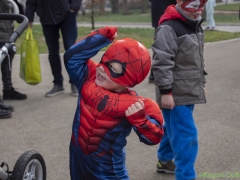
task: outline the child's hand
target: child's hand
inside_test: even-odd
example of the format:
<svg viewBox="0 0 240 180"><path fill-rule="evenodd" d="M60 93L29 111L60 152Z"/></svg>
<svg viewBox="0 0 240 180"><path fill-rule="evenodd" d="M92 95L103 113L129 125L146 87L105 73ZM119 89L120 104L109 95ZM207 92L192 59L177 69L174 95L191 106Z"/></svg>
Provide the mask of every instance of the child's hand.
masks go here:
<svg viewBox="0 0 240 180"><path fill-rule="evenodd" d="M144 109L144 102L140 99L139 98L138 102L136 102L130 106L128 108L125 112L125 115L128 116L129 116L143 109Z"/></svg>
<svg viewBox="0 0 240 180"><path fill-rule="evenodd" d="M204 88L203 87L204 91L205 96L207 93L206 89Z"/></svg>
<svg viewBox="0 0 240 180"><path fill-rule="evenodd" d="M111 27L107 26L103 28L101 28L95 31L95 33L100 34L110 39L111 40L115 39L117 36L117 27Z"/></svg>
<svg viewBox="0 0 240 180"><path fill-rule="evenodd" d="M118 36L118 32L116 31L114 35L113 35L111 39L116 39Z"/></svg>
<svg viewBox="0 0 240 180"><path fill-rule="evenodd" d="M162 108L169 109L173 109L175 105L172 95L166 94L167 95L162 95L161 104L162 104Z"/></svg>

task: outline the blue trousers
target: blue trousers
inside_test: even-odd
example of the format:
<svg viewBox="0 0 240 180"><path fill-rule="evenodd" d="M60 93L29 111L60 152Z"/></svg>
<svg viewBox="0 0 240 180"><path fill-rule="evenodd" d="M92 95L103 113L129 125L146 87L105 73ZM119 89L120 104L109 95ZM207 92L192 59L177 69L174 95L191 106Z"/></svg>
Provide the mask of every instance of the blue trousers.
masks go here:
<svg viewBox="0 0 240 180"><path fill-rule="evenodd" d="M125 154L123 160L121 157L119 161L114 161L115 157L111 155L107 154L101 157L98 157L99 152L93 153L87 156L80 152L80 150L76 150L76 149L71 143L70 146L69 150L70 154L70 170L71 180L129 180L128 173L126 169L125 162Z"/></svg>
<svg viewBox="0 0 240 180"><path fill-rule="evenodd" d="M63 43L65 51L69 49L76 41L77 37L77 30L76 13L69 12L66 16L64 20L58 24L48 25L42 25L43 31L48 49L49 53L49 57L48 58L50 63L51 71L52 69L52 74L54 78L53 83L57 85L62 86L63 84L63 80L61 62L60 53L59 55L60 45L59 40L60 36L59 32L61 29L62 40L63 38ZM71 83L71 79L69 82Z"/></svg>
<svg viewBox="0 0 240 180"><path fill-rule="evenodd" d="M197 157L198 149L197 129L194 122L193 113L194 105L186 105L182 106L175 106L173 110L165 109L162 110L164 118L164 135L159 147L158 152L158 159L161 161L169 161L174 159L174 162L176 166L175 174L176 180L191 180L196 178L196 173L194 167L195 162Z"/></svg>

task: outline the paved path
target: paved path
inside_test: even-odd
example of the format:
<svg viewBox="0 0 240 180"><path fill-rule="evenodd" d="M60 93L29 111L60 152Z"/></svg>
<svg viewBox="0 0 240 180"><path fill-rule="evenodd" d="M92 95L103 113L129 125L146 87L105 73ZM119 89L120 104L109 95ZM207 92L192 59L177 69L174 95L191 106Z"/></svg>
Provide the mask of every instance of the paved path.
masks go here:
<svg viewBox="0 0 240 180"><path fill-rule="evenodd" d="M48 180L69 180L68 155L68 149L71 132L71 126L76 106L77 98L70 95L70 86L68 83L68 75L63 67L63 74L65 78L65 94L50 98L44 98L45 92L52 88L52 77L47 59L47 55L40 55L42 74L42 82L36 86L31 86L24 83L19 77L19 55L16 56L13 62L13 84L20 92L24 92L28 95L28 99L24 101L6 101L16 108L11 119L4 119L0 120L0 162L4 161L8 163L11 169L12 169L18 157L27 150L34 149L40 152L43 156L46 162ZM239 141L240 137L239 129L240 125L240 86L239 55L240 39L230 41L214 43L207 43L205 47L206 71L208 72L206 88L208 92L206 105L196 105L195 112L195 118L199 133L199 155L196 164L196 169L198 173L204 172L213 173L240 173L240 145ZM173 175L160 174L156 173L155 169L157 158L156 153L158 146L148 146L140 143L135 133L132 133L128 138L128 143L126 147L127 155L127 166L131 180L174 180ZM154 84L149 84L147 79L135 88L140 95L152 98L154 99ZM101 52L93 59L99 61L102 54ZM220 180L220 178L215 179Z"/></svg>

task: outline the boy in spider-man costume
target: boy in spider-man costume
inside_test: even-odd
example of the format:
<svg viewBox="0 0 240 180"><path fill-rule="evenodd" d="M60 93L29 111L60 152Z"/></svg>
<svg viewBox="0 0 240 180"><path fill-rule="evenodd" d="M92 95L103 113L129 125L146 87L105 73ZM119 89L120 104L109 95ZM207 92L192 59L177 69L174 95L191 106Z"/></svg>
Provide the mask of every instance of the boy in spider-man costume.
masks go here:
<svg viewBox="0 0 240 180"><path fill-rule="evenodd" d="M130 89L144 80L148 73L151 65L151 59L148 51L142 44L135 40L127 38L120 40L114 42L103 55L99 64L90 59L102 48L112 43L113 39L117 37L117 28L111 27L106 27L95 31L71 47L64 55L64 60L66 68L72 80L79 91L79 97L72 129L72 135L70 147L70 171L72 180L104 180L115 179L127 180L129 179L125 164L125 153L126 137L130 134L132 127L137 134L142 142L149 145L154 145L159 143L163 135L163 127L162 129L163 118L159 107L153 100L139 96L136 92Z"/></svg>

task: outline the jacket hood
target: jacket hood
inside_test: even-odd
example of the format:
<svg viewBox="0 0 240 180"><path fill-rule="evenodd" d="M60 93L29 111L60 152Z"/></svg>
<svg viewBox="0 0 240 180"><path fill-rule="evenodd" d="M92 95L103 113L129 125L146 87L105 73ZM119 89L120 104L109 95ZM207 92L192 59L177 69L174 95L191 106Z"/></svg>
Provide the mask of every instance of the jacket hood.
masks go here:
<svg viewBox="0 0 240 180"><path fill-rule="evenodd" d="M182 21L186 21L186 20L176 9L176 5L172 5L168 6L165 12L161 17L158 23L159 26L161 24L165 21L170 20L174 20L178 19Z"/></svg>
<svg viewBox="0 0 240 180"><path fill-rule="evenodd" d="M199 16L199 19L193 20L186 16L180 7L181 6L175 5L169 5L165 12L160 19L158 25L159 25L168 20L179 20L183 22L183 23L187 25L191 28L194 29L199 26L200 26L204 19L201 18L201 16Z"/></svg>

